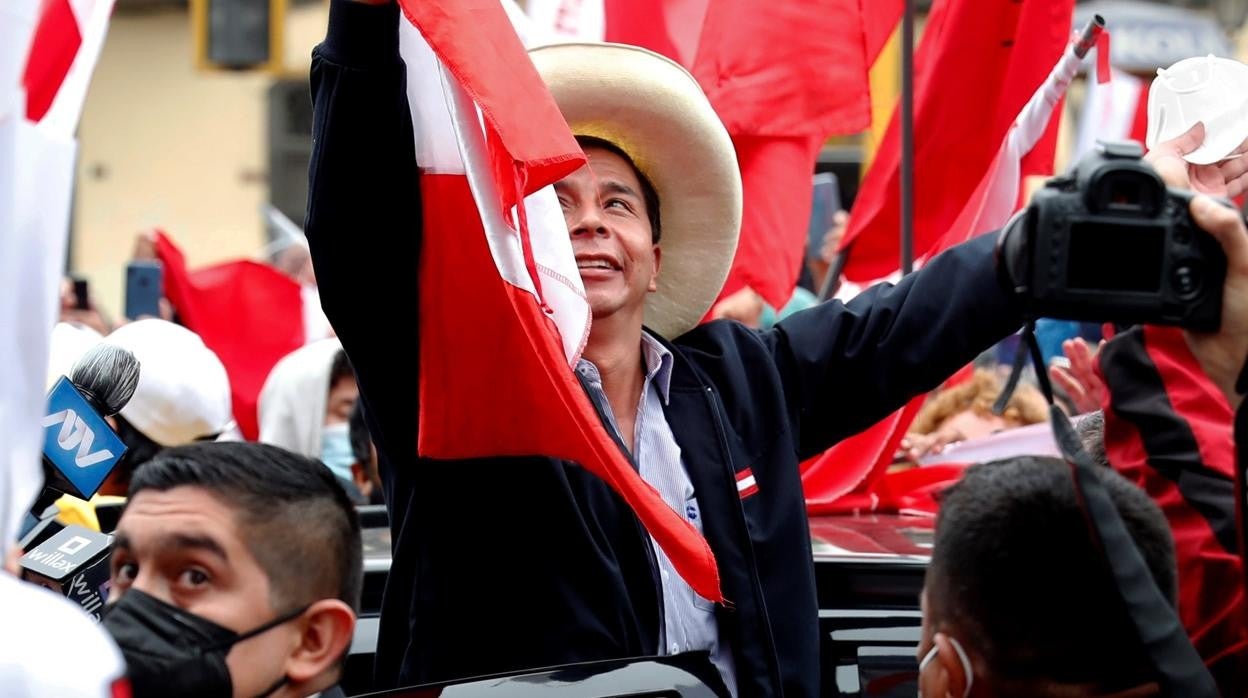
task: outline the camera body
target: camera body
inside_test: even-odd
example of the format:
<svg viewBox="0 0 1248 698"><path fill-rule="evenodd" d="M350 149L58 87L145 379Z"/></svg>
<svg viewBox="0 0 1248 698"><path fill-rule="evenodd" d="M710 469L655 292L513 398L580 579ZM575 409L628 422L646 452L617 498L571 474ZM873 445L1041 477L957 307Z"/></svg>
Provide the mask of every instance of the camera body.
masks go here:
<svg viewBox="0 0 1248 698"><path fill-rule="evenodd" d="M1135 142L1101 142L1096 149L1080 160L1069 175L1052 179L1035 194L1029 206L1008 224L999 242L999 263L1009 285L1020 295L1032 316L1117 323L1174 325L1211 332L1220 326L1226 258L1218 242L1194 223L1189 212L1191 193L1167 188L1155 171L1142 160L1143 149Z"/></svg>

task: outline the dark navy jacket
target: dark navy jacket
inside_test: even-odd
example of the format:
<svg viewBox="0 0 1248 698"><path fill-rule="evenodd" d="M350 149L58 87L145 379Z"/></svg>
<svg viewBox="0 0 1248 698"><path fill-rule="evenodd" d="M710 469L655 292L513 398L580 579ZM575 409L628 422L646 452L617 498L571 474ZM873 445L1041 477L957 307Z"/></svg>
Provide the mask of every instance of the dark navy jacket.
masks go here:
<svg viewBox="0 0 1248 698"><path fill-rule="evenodd" d="M307 229L324 307L353 363L378 451L393 533L393 563L384 599L376 667L379 685L409 684L571 662L656 654L662 610L653 553L637 518L607 485L575 464L542 457L443 462L417 458L417 276L421 207L394 6L375 8L333 0L328 37L313 55L314 136ZM1021 324L1021 314L997 284L989 236L945 253L895 286L876 286L848 305L832 302L795 315L763 333L724 320L704 325L669 343L675 361L667 415L694 485L729 607L717 611L720 627L733 650L741 696L812 696L820 694L819 645L813 563L797 463L885 416L915 395L928 390ZM757 491L741 500L735 474L749 468L757 480Z"/></svg>

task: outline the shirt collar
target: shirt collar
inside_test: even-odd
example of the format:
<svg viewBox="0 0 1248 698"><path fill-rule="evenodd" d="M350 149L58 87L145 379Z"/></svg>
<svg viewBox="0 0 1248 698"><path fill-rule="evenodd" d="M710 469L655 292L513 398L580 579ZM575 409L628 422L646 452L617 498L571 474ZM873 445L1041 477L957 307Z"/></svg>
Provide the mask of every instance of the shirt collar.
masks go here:
<svg viewBox="0 0 1248 698"><path fill-rule="evenodd" d="M642 336L642 353L646 368L646 382L654 385L664 405L668 405L672 370L674 363L674 358L670 351L658 340L643 331ZM592 382L601 383L601 378L596 366L585 358L578 359L577 371L583 375Z"/></svg>
<svg viewBox="0 0 1248 698"><path fill-rule="evenodd" d="M643 331L642 336L642 346L643 356L647 369L647 380L654 383L665 406L669 401L669 392L674 358L671 353L660 341Z"/></svg>

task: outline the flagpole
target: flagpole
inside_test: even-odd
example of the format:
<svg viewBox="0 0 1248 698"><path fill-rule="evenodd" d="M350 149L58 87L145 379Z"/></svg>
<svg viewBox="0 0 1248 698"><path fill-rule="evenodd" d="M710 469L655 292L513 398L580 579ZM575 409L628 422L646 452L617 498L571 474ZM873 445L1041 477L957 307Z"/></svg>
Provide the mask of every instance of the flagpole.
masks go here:
<svg viewBox="0 0 1248 698"><path fill-rule="evenodd" d="M900 218L900 269L904 275L913 271L914 253L913 245L914 151L913 114L913 84L914 78L913 57L915 0L906 0L902 22L901 45L901 92L899 108L901 119L900 198L901 207Z"/></svg>
<svg viewBox="0 0 1248 698"><path fill-rule="evenodd" d="M1105 27L1105 21L1101 15L1097 14L1090 19L1080 33L1079 38L1074 48L1074 52L1077 58L1083 59L1091 48L1095 46L1099 38Z"/></svg>

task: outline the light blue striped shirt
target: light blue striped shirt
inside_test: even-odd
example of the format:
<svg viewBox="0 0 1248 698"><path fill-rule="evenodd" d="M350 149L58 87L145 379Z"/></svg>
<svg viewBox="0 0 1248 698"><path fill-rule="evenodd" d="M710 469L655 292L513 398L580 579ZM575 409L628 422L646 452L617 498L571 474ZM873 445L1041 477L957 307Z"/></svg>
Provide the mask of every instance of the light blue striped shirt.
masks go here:
<svg viewBox="0 0 1248 698"><path fill-rule="evenodd" d="M681 450L667 421L663 408L667 404L674 357L659 341L643 332L642 347L646 369L645 382L638 406L634 429L634 459L644 480L657 489L666 503L702 532L703 526L694 490L681 458ZM659 567L664 615L659 641L660 654L671 654L706 649L734 697L736 690L732 653L721 638L713 604L699 597L679 575L659 546L650 539ZM605 394L598 368L583 358L576 368L590 388L591 396L609 418L611 427L618 435L619 429Z"/></svg>

